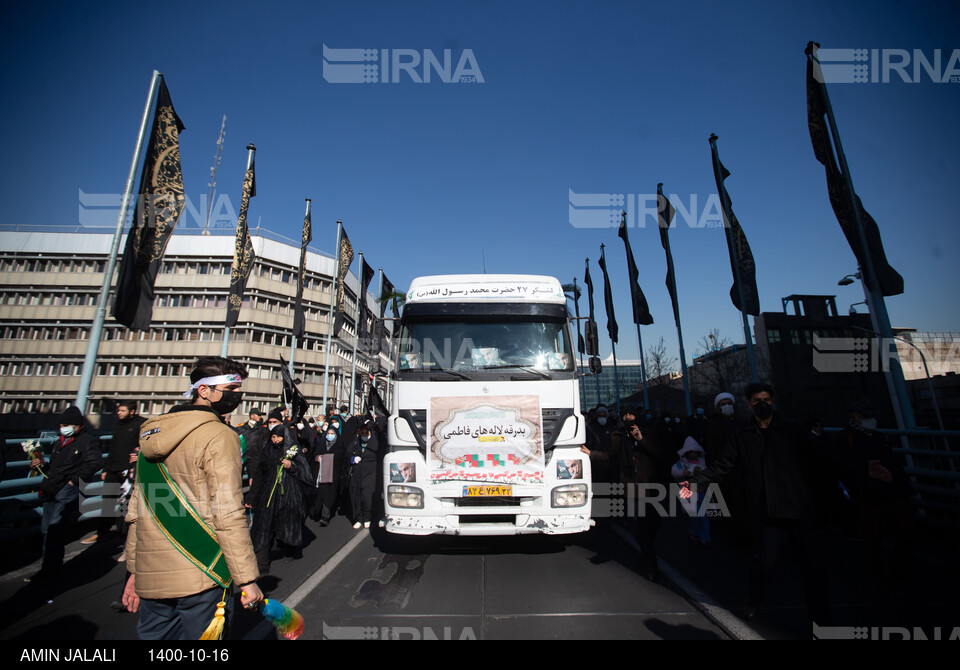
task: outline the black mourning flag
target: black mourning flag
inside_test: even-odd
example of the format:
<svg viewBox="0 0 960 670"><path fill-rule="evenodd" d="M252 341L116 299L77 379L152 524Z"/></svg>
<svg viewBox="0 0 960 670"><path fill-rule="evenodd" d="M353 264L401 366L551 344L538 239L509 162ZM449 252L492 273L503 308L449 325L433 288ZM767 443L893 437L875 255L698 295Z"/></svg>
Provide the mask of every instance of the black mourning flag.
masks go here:
<svg viewBox="0 0 960 670"><path fill-rule="evenodd" d="M395 296L396 290L394 286L385 275L383 275L381 295L379 300L380 306L380 310L379 315L382 320L385 317L388 301L391 306L391 316L396 316L396 298Z"/></svg>
<svg viewBox="0 0 960 670"><path fill-rule="evenodd" d="M607 316L607 328L609 337L613 343L618 343L618 326L615 318L612 292L605 262L603 251L598 262L603 274L604 284L604 293L605 309Z"/></svg>
<svg viewBox="0 0 960 670"><path fill-rule="evenodd" d="M588 302L589 308L589 316L585 328L585 353L589 356L594 356L598 355L598 345L597 328L595 318L595 309L593 295L593 284L589 269L589 259L585 259L585 275L584 280L587 287Z"/></svg>
<svg viewBox="0 0 960 670"><path fill-rule="evenodd" d="M297 291L294 308L293 335L299 341L303 342L306 332L305 316L302 302L305 277L306 254L308 245L312 240L312 232L311 215L308 209L303 224L300 260L297 285Z"/></svg>
<svg viewBox="0 0 960 670"><path fill-rule="evenodd" d="M716 144L717 135L711 135L710 140L714 173L723 212L727 243L733 273L734 283L730 291L730 297L735 307L740 311L755 316L760 315L760 310L754 258L744 233L732 209L732 201L725 187L724 181L730 174L720 161ZM740 301L741 291L743 295L743 306Z"/></svg>
<svg viewBox="0 0 960 670"><path fill-rule="evenodd" d="M384 402L376 386L371 378L371 381L368 393L368 407L373 409L378 417L386 417L390 416L390 412L386 407Z"/></svg>
<svg viewBox="0 0 960 670"><path fill-rule="evenodd" d="M653 317L650 313L647 301L639 285L639 272L628 238L625 212L622 216L618 234L624 243L627 260L633 310L633 320L635 324L644 325L650 325L654 323Z"/></svg>
<svg viewBox="0 0 960 670"><path fill-rule="evenodd" d="M397 310L396 305L397 300L395 295L396 291L395 287L384 274L382 277L382 285L381 294L379 300L379 317L376 323L376 340L380 348L383 348L384 344L383 340L386 332L385 323L387 304L389 303L391 307L391 316L396 317Z"/></svg>
<svg viewBox="0 0 960 670"><path fill-rule="evenodd" d="M291 407L291 416L293 423L297 423L305 414L309 406L305 398L299 390L290 374L289 367L280 355L282 384L283 385L281 399L281 403L289 403Z"/></svg>
<svg viewBox="0 0 960 670"><path fill-rule="evenodd" d="M336 311L334 320L333 337L337 337L344 320L344 315L343 308L345 293L345 279L348 273L354 257L354 251L345 230L341 228L339 245L336 284Z"/></svg>
<svg viewBox="0 0 960 670"><path fill-rule="evenodd" d="M585 344L580 323L580 315L579 304L580 290L575 281L571 287L572 295L571 299L573 300L576 319L578 340L577 347L579 354L585 354Z"/></svg>
<svg viewBox="0 0 960 670"><path fill-rule="evenodd" d="M250 199L256 195L254 155L251 153L249 167L245 173L235 243L234 257L231 272L230 289L225 326L230 327L236 326L243 300L243 296L247 280L254 264L255 257L247 221L247 217ZM251 152L256 151L252 144L247 147Z"/></svg>
<svg viewBox="0 0 960 670"><path fill-rule="evenodd" d="M117 321L134 330L148 330L151 322L155 279L160 267L166 246L185 205L184 190L179 148L179 133L185 129L173 107L164 79L160 77L153 123L141 176L139 194L120 267L112 315Z"/></svg>
<svg viewBox="0 0 960 670"><path fill-rule="evenodd" d="M370 312L367 303L367 296L369 285L373 278L375 271L369 266L365 260L362 260L361 267L361 282L358 300L359 304L357 322L357 337L363 340L370 337L370 333L367 328L367 322ZM369 343L361 349L366 351L372 348Z"/></svg>
<svg viewBox="0 0 960 670"><path fill-rule="evenodd" d="M595 310L593 294L594 290L593 284L589 269L589 258L585 262L585 274L584 279L587 289L589 310L588 321L595 321Z"/></svg>
<svg viewBox="0 0 960 670"><path fill-rule="evenodd" d="M890 266L885 255L879 230L875 221L863 207L859 198L849 185L838 163L842 151L838 137L832 137L827 117L829 105L826 89L816 52L817 45L811 41L806 48L807 60L806 80L807 84L807 106L809 131L816 159L825 167L830 202L843 232L861 268L866 269L863 247L857 228L856 219L858 213L871 263L882 295L891 296L904 293L904 280L895 269ZM863 272L864 280L869 286L868 273Z"/></svg>
<svg viewBox="0 0 960 670"><path fill-rule="evenodd" d="M662 246L665 251L667 267L666 283L671 299L676 323L679 324L679 308L677 296L674 264L670 247L668 231L675 214L675 210L667 198L662 194L662 183L657 186L658 210L658 224Z"/></svg>

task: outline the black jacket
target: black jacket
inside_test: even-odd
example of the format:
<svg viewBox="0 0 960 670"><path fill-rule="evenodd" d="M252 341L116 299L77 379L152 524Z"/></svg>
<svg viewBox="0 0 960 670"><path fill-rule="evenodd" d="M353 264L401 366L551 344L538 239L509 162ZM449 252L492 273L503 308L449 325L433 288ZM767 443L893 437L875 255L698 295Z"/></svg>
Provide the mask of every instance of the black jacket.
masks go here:
<svg viewBox="0 0 960 670"><path fill-rule="evenodd" d="M39 491L41 498L52 499L61 488L69 482L78 487L80 480L89 481L101 468L102 456L100 439L84 429L70 438L60 438L54 446L47 465L43 469L47 476L41 484Z"/></svg>
<svg viewBox="0 0 960 670"><path fill-rule="evenodd" d="M591 452L591 463L599 463L613 467L618 474L616 481L626 484L667 484L671 460L671 454L663 449L657 441L645 436L638 442L623 431L617 431L611 434L612 449L606 452Z"/></svg>
<svg viewBox="0 0 960 670"><path fill-rule="evenodd" d="M767 429L761 429L755 420L737 431L727 443L714 463L691 477L690 481L702 487L710 483L721 482L735 467L742 471L746 495L755 519L812 519L809 450L807 441L801 432L775 414Z"/></svg>
<svg viewBox="0 0 960 670"><path fill-rule="evenodd" d="M108 472L119 473L130 468L129 457L139 445L139 438L140 428L146 419L138 415L134 415L118 422L114 430L109 452L103 463L103 469Z"/></svg>

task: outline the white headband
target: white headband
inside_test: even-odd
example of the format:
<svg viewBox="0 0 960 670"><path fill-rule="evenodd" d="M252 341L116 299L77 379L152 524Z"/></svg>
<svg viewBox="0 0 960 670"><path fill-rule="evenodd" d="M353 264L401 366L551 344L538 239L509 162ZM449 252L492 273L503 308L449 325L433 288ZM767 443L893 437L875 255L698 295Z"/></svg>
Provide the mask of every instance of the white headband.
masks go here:
<svg viewBox="0 0 960 670"><path fill-rule="evenodd" d="M183 395L184 398L191 398L194 390L198 388L202 385L215 386L219 384L235 383L242 384L242 378L236 373L204 378L194 383Z"/></svg>

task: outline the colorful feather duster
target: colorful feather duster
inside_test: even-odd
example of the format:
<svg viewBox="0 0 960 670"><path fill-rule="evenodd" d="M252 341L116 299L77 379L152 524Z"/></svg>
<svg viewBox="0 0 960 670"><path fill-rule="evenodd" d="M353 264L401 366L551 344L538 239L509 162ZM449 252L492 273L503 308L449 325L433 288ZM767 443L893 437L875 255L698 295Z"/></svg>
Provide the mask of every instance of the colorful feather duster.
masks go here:
<svg viewBox="0 0 960 670"><path fill-rule="evenodd" d="M284 638L290 640L296 640L302 635L305 623L301 614L276 600L264 599L259 605L261 613L267 621L273 624Z"/></svg>

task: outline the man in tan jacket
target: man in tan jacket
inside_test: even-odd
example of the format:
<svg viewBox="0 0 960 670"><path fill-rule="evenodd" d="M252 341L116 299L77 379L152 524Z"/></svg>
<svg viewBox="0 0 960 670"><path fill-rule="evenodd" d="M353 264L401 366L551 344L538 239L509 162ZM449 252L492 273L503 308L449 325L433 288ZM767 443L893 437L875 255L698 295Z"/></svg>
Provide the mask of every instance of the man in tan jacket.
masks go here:
<svg viewBox="0 0 960 670"><path fill-rule="evenodd" d="M138 635L141 639L198 639L214 618L219 600L226 600L228 622L233 603L223 584L240 588L243 607L252 607L264 598L255 581L259 574L244 512L242 493L240 441L236 432L222 422L221 415L233 411L242 399L241 382L248 375L244 366L227 358L211 357L198 360L191 374L190 404L175 407L170 413L145 422L140 431L141 457L149 462L141 468L161 464L172 485L161 494L144 495L144 486L140 470L126 519L130 526L126 547L127 569L132 575L124 589L123 602L132 613L139 610ZM175 533L191 508L203 520L193 522L216 539L225 562L221 576L199 568L188 543ZM165 510L170 515L166 526L161 515ZM183 507L174 506L175 496Z"/></svg>

